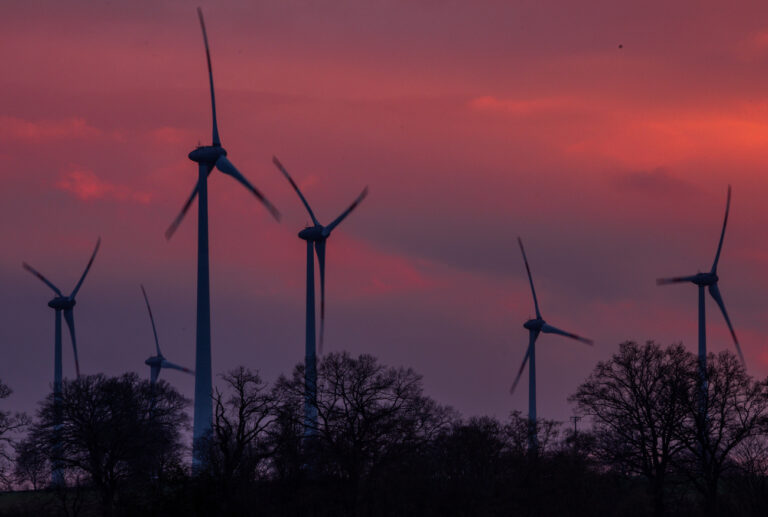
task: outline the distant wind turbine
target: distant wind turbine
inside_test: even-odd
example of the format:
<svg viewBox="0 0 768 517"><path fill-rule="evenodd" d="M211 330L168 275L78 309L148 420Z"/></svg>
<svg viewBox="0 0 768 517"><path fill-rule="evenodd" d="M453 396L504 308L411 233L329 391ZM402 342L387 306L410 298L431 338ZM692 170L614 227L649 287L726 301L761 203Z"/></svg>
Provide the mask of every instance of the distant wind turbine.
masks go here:
<svg viewBox="0 0 768 517"><path fill-rule="evenodd" d="M279 220L279 212L235 167L227 158L227 152L221 145L217 124L213 77L208 41L202 12L199 7L197 11L202 31L205 45L211 96L212 120L212 146L199 146L188 155L189 159L199 164L199 174L197 183L181 211L166 232L166 238L170 239L187 212L195 198L199 196L198 205L198 253L196 347L193 440L193 462L199 466L202 462L199 440L207 434L212 426L212 380L210 322L210 310L207 179L214 167L238 181L266 206L274 218Z"/></svg>
<svg viewBox="0 0 768 517"><path fill-rule="evenodd" d="M24 262L22 267L33 274L55 292L56 296L47 305L55 310L54 372L54 402L56 406L60 405L62 381L62 331L61 326L62 312L68 327L73 349L77 378L80 374L73 310L76 303L75 297L91 267L100 246L100 237L85 269L72 292L67 297L50 281L26 262ZM63 484L63 474L60 467L54 466L52 474L52 484L57 485ZM60 411L56 411L57 422L55 426L60 426Z"/></svg>
<svg viewBox="0 0 768 517"><path fill-rule="evenodd" d="M273 156L273 162L286 178L298 195L312 219L313 225L302 230L298 236L307 242L306 327L305 364L305 436L315 435L317 428L317 415L316 392L317 380L316 357L315 304L314 277L314 254L317 254L320 276L321 299L319 352L322 354L324 330L325 284L325 252L326 242L334 228L340 224L358 205L367 196L368 188L366 187L352 204L334 220L325 227L318 221L308 203L295 182L278 159Z"/></svg>
<svg viewBox="0 0 768 517"><path fill-rule="evenodd" d="M519 237L518 242L522 253L533 297L536 314L536 318L526 321L523 326L529 331L529 345L510 392L514 392L527 363L529 362L529 404L528 447L530 452L535 452L538 447L538 439L536 429L536 383L535 360L535 344L540 333L558 334L567 337L592 345L593 341L569 332L564 331L550 325L542 318L539 308L531 273L522 241Z"/></svg>
<svg viewBox="0 0 768 517"><path fill-rule="evenodd" d="M731 196L731 188L729 184L727 192L727 200L724 220L716 255L711 270L707 272L702 272L689 276L657 279L657 285L666 285L676 283L690 282L698 286L698 313L699 319L698 323L700 395L700 411L706 412L706 403L708 387L706 372L706 334L705 311L705 295L704 288L707 287L710 294L720 308L733 339L735 347L742 363L745 364L743 353L727 312L718 286L717 268L722 248L729 212Z"/></svg>
<svg viewBox="0 0 768 517"><path fill-rule="evenodd" d="M167 361L160 350L158 337L152 311L148 299L146 292L143 285L140 286L145 300L152 326L156 347L157 355L149 357L145 362L146 365L150 366L151 379L152 385L156 382L162 368L173 369L185 372L194 375L194 371Z"/></svg>

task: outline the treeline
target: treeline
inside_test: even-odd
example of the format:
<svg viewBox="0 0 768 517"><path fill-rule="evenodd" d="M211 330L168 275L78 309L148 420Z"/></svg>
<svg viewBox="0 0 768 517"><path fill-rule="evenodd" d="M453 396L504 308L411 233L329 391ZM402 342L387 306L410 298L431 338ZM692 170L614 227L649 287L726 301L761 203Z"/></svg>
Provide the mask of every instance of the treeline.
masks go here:
<svg viewBox="0 0 768 517"><path fill-rule="evenodd" d="M303 364L269 386L255 372L242 368L223 374L214 395L213 431L203 445L206 459L198 469L189 467L187 400L164 380L153 384L131 373L118 377L86 376L63 383L60 405L49 394L33 419L0 411L0 471L9 491L0 496L0 515L165 515L366 516L525 515L560 516L603 515L768 515L768 383L750 378L732 353L709 356L707 368L707 395L701 396L697 358L681 346L625 343L609 361L601 362L569 399L584 418L581 429L546 420L537 421L538 450L528 450L529 421L517 410L503 421L488 417L466 419L423 394L421 378L411 369L386 367L370 355L328 354L318 363L318 427L305 434ZM64 485L51 487L52 471L62 472ZM0 398L10 396L10 390L0 383Z"/></svg>

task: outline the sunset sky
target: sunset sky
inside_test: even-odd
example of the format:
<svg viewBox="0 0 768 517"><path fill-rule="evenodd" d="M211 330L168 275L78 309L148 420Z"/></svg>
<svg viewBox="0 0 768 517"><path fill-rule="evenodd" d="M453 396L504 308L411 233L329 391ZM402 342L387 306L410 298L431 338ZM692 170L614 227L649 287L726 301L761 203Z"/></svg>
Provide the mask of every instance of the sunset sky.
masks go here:
<svg viewBox="0 0 768 517"><path fill-rule="evenodd" d="M371 194L328 240L326 350L374 354L386 364L410 366L423 375L427 394L467 415L527 412L527 380L512 397L508 392L529 338L521 324L535 313L516 236L524 239L544 318L554 325L595 339L594 348L557 336L542 336L537 344L538 416L566 420L574 411L566 400L599 360L608 359L623 340L680 342L696 350L697 292L692 284L656 287L655 278L709 270L717 247L728 183L733 187L731 213L719 269L721 292L742 345L750 374L768 376L766 297L768 290L768 13L767 3L566 1L200 1L205 14L215 76L220 135L231 160L284 214L279 225L243 187L217 171L209 179L213 373L245 365L272 381L304 358L305 244L296 235L310 220L294 191L270 162L276 154L296 179L321 222L330 222L368 185ZM139 286L144 283L153 306L163 353L169 360L194 368L196 239L196 206L169 243L163 235L196 182L197 168L186 156L198 143L211 144L211 119L203 43L193 3L181 1L75 2L10 1L3 4L0 88L0 240L0 348L0 378L15 391L5 406L33 411L52 383L54 314L47 304L52 292L20 267L27 260L67 293L74 287L99 235L102 248L79 295L75 312L82 372L150 374L143 361L154 353L152 333ZM712 299L706 300L710 351L734 350L724 322ZM193 377L166 370L161 375L191 398ZM64 374L75 376L71 344L64 338Z"/></svg>

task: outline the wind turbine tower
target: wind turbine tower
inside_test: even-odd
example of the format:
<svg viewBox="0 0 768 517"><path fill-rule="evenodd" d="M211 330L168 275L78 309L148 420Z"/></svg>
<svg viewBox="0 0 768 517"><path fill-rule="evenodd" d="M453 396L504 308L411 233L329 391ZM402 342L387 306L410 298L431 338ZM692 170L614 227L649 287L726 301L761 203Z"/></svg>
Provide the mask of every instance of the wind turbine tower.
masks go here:
<svg viewBox="0 0 768 517"><path fill-rule="evenodd" d="M525 322L523 326L529 331L529 342L527 350L510 392L514 392L527 363L529 363L529 402L528 445L529 453L535 453L538 449L536 402L536 379L535 356L535 345L540 333L558 334L591 345L592 341L572 333L564 331L550 325L542 318L539 307L530 269L521 239L517 238L522 253L533 297L536 317Z"/></svg>
<svg viewBox="0 0 768 517"><path fill-rule="evenodd" d="M151 323L156 346L157 355L149 357L145 362L146 365L150 366L151 381L152 385L156 382L162 368L173 369L194 375L195 372L187 368L177 365L166 360L160 350L158 337L153 316L146 292L143 285L140 286L146 303Z"/></svg>
<svg viewBox="0 0 768 517"><path fill-rule="evenodd" d="M207 179L214 168L232 177L245 187L261 202L265 205L275 219L279 220L279 212L235 167L227 158L227 151L222 147L218 132L213 78L210 54L202 11L198 8L197 12L202 30L206 53L211 97L212 123L212 144L208 146L199 146L188 154L189 159L198 164L198 179L195 187L178 215L166 232L166 238L170 239L186 214L195 198L198 197L198 253L197 286L196 347L193 439L193 464L199 467L202 462L199 446L199 440L208 434L212 426L212 383L210 315L209 258Z"/></svg>
<svg viewBox="0 0 768 517"><path fill-rule="evenodd" d="M305 415L304 434L305 438L316 435L318 414L316 397L317 389L317 355L316 351L314 255L317 254L319 268L321 297L320 322L319 352L322 353L324 331L325 283L325 256L326 242L334 228L340 224L359 204L367 195L368 191L367 186L352 204L334 220L325 227L318 221L308 203L295 182L278 159L273 156L273 162L286 178L298 195L313 222L313 226L309 226L299 232L298 236L307 242L306 317L305 366Z"/></svg>
<svg viewBox="0 0 768 517"><path fill-rule="evenodd" d="M54 383L53 381L56 429L60 428L61 412L60 406L61 402L62 373L62 313L67 324L72 344L77 378L80 374L73 310L76 303L75 297L82 285L84 280L90 269L100 246L100 237L85 269L72 292L67 297L50 281L26 262L24 262L22 267L34 275L55 292L56 296L47 305L55 310L54 368ZM64 481L62 471L59 465L54 464L52 471L52 485L57 486L62 485Z"/></svg>
<svg viewBox="0 0 768 517"><path fill-rule="evenodd" d="M717 269L722 248L729 214L731 195L731 188L729 184L727 192L726 210L720 238L713 264L710 272L698 272L697 274L688 276L657 279L657 285L664 285L690 282L698 287L698 343L700 390L700 396L699 405L702 419L707 414L708 382L706 372L706 333L705 310L705 286L719 307L731 334L736 349L742 363L745 364L744 357L738 340L725 307L718 285L719 278L717 274Z"/></svg>

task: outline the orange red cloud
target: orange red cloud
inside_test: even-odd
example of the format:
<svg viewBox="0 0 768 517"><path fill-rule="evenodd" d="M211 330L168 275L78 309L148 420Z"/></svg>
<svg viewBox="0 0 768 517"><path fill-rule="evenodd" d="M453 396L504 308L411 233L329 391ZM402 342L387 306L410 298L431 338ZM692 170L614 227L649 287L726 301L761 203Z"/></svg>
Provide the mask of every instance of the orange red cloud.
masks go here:
<svg viewBox="0 0 768 517"><path fill-rule="evenodd" d="M141 204L148 204L152 199L149 193L138 191L124 185L112 184L101 179L92 171L76 168L64 174L56 183L56 187L61 190L72 194L79 199L84 201L101 200L131 201Z"/></svg>
<svg viewBox="0 0 768 517"><path fill-rule="evenodd" d="M53 140L78 139L91 139L101 135L102 131L88 124L85 119L77 117L55 120L43 120L33 121L6 115L0 115L0 138L27 141L38 143Z"/></svg>

